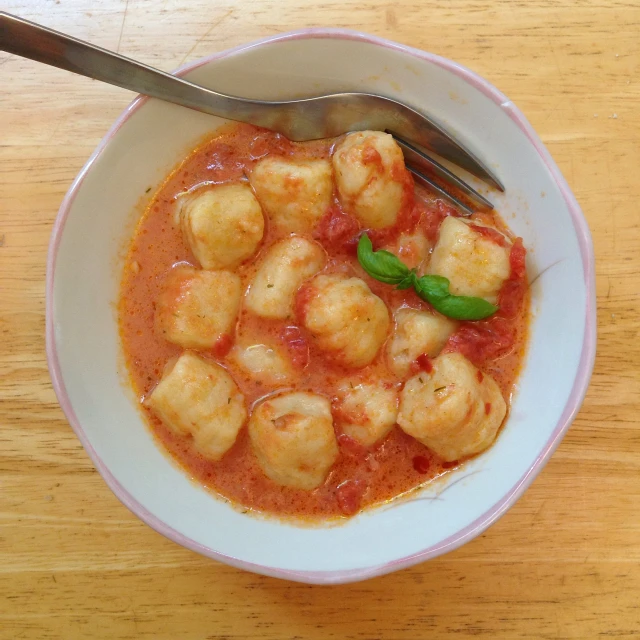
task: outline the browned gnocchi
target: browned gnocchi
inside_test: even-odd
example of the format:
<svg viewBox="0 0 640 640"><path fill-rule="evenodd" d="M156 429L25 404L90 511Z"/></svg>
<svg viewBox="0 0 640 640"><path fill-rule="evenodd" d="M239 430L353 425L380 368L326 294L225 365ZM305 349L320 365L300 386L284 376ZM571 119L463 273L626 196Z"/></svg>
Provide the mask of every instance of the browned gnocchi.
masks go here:
<svg viewBox="0 0 640 640"><path fill-rule="evenodd" d="M402 151L390 134L373 131L366 131L348 134L337 146L332 157L338 191L342 203L346 211L353 213L365 227L376 229L392 226L396 223L404 200L407 180Z"/></svg>
<svg viewBox="0 0 640 640"><path fill-rule="evenodd" d="M338 275L318 275L310 282L304 296L306 301L300 307L300 321L309 332L319 347L344 365L351 367L362 367L372 362L386 339L390 322L387 308L382 300L373 294L365 282L358 278L349 278Z"/></svg>
<svg viewBox="0 0 640 640"><path fill-rule="evenodd" d="M282 384L293 381L296 376L292 365L284 350L275 345L269 345L261 343L246 345L236 344L231 350L228 357L249 374L256 380L272 384Z"/></svg>
<svg viewBox="0 0 640 640"><path fill-rule="evenodd" d="M197 270L190 266L180 265L170 271L163 284L163 289L158 297L155 312L156 328L163 338L179 346L190 349L201 349L212 348L221 340L233 333L241 301L242 287L240 278L235 274L228 271L213 271Z"/></svg>
<svg viewBox="0 0 640 640"><path fill-rule="evenodd" d="M438 355L457 326L456 322L436 313L404 307L398 310L394 316L395 326L392 336L388 342L387 353L389 367L399 376L405 376L410 372L411 366L421 355L425 354L430 357L434 357Z"/></svg>
<svg viewBox="0 0 640 640"><path fill-rule="evenodd" d="M331 164L326 160L319 159L298 161L268 156L258 162L250 175L250 182L259 200L272 223L284 231L301 233L310 232L329 208L333 189Z"/></svg>
<svg viewBox="0 0 640 640"><path fill-rule="evenodd" d="M495 303L502 285L509 277L511 270L508 247L500 245L485 236L479 231L460 219L450 216L441 223L438 241L434 247L429 266L429 273L446 277L450 282L450 291L456 295L477 296Z"/></svg>
<svg viewBox="0 0 640 640"><path fill-rule="evenodd" d="M230 375L217 364L186 351L163 376L161 380L146 400L146 405L152 409L172 431L180 435L192 437L196 450L214 461L220 459L233 444L247 417L247 412L244 399Z"/></svg>
<svg viewBox="0 0 640 640"><path fill-rule="evenodd" d="M330 468L337 458L338 450L329 401L325 397L307 392L296 392L285 394L268 399L259 404L253 412L249 424L249 434L260 465L267 476L280 485L306 490L314 489L324 481Z"/></svg>
<svg viewBox="0 0 640 640"><path fill-rule="evenodd" d="M407 380L401 393L398 423L403 430L420 441L447 461L455 460L479 453L491 445L506 414L506 403L497 384L490 375L481 373L461 353L448 353L433 360L433 369L429 372L422 372Z"/></svg>
<svg viewBox="0 0 640 640"><path fill-rule="evenodd" d="M350 381L345 381L339 385L335 404L336 424L342 432L366 447L370 447L384 438L391 430L396 422L398 411L398 393L392 384L382 382L354 384Z"/></svg>
<svg viewBox="0 0 640 640"><path fill-rule="evenodd" d="M198 262L205 269L217 269L232 268L254 255L263 236L264 228L264 218L257 200L248 185L244 184L216 185L190 197L180 204L179 217L184 236Z"/></svg>
<svg viewBox="0 0 640 640"><path fill-rule="evenodd" d="M321 246L314 242L298 236L290 236L273 245L264 257L247 292L245 306L255 314L266 318L285 319L292 314L294 296L304 281L321 270L326 260L326 253Z"/></svg>

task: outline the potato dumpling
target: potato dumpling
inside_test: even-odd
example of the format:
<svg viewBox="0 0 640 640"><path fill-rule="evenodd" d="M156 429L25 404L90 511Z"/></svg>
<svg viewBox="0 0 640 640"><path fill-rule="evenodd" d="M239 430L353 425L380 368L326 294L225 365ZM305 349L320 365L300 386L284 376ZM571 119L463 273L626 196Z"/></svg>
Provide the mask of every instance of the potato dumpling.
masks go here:
<svg viewBox="0 0 640 640"><path fill-rule="evenodd" d="M218 460L231 448L247 416L244 398L231 377L221 366L190 353L184 353L176 362L172 369L164 374L162 379L145 402L162 421L168 427L177 434L193 436L194 445L201 454L212 460Z"/></svg>
<svg viewBox="0 0 640 640"><path fill-rule="evenodd" d="M274 384L290 380L293 374L291 364L282 350L276 347L260 343L246 346L240 345L235 345L229 354L229 358L250 374L253 379L263 382Z"/></svg>
<svg viewBox="0 0 640 640"><path fill-rule="evenodd" d="M383 248L397 255L404 264L411 269L417 269L420 274L421 268L426 260L430 249L430 243L422 231L417 231L413 233L402 233L394 243Z"/></svg>
<svg viewBox="0 0 640 640"><path fill-rule="evenodd" d="M240 305L242 293L241 279L236 275L227 271L209 271L197 270L188 266L179 266L171 270L163 284L163 288L156 302L155 318L156 330L168 341L185 348L200 349L212 348L222 339L233 336L236 319Z"/></svg>
<svg viewBox="0 0 640 640"><path fill-rule="evenodd" d="M383 301L373 294L365 282L358 278L341 275L318 275L309 284L303 294L303 303L299 305L300 320L313 337L320 348L328 352L339 362L350 367L362 367L371 363L386 339L390 323L388 311Z"/></svg>
<svg viewBox="0 0 640 640"><path fill-rule="evenodd" d="M393 225L406 196L406 191L411 182L404 164L404 158L401 150L390 134L374 131L363 131L349 134L336 146L332 159L340 201L347 212L355 215L364 226L373 229L377 229Z"/></svg>
<svg viewBox="0 0 640 640"><path fill-rule="evenodd" d="M450 336L456 329L457 323L441 315L425 311L407 308L401 308L394 314L395 326L393 335L387 346L387 355L388 365L395 374L401 377L406 376L410 371L411 365L417 358L423 354L433 357L437 356Z"/></svg>
<svg viewBox="0 0 640 640"><path fill-rule="evenodd" d="M262 239L264 231L264 220L261 208L248 184L225 184L215 186L190 198L184 202L180 211L180 221L183 234L195 257L204 269L212 269L233 268L253 255Z"/></svg>
<svg viewBox="0 0 640 640"><path fill-rule="evenodd" d="M498 386L492 377L479 371L460 353L447 353L434 358L432 373L422 372L407 381L400 395L400 408L397 421L401 428L447 461L454 461L483 451L493 442L506 414L506 404Z"/></svg>
<svg viewBox="0 0 640 640"><path fill-rule="evenodd" d="M265 474L277 484L304 490L311 490L321 485L338 455L338 450L329 401L324 397L308 392L291 392L267 399L254 409L249 422L249 434L253 448L259 463Z"/></svg>
<svg viewBox="0 0 640 640"><path fill-rule="evenodd" d="M455 295L474 296L483 298L492 303L496 302L498 293L503 283L510 275L509 247L503 247L475 230L458 218L449 216L441 223L438 240L434 248L428 270L429 274L436 274L448 278L450 282L450 292Z"/></svg>
<svg viewBox="0 0 640 640"><path fill-rule="evenodd" d="M311 160L292 160L280 157L266 157L258 162L249 177L251 185L270 220L279 229L290 232L310 232L330 206L333 189L331 163L324 159Z"/></svg>
<svg viewBox="0 0 640 640"><path fill-rule="evenodd" d="M278 242L271 247L259 266L246 297L246 308L255 314L265 318L284 319L291 315L294 296L303 281L320 271L326 261L326 255L321 246L314 242L298 236L291 236Z"/></svg>
<svg viewBox="0 0 640 640"><path fill-rule="evenodd" d="M396 421L398 410L398 395L395 389L385 387L384 383L363 383L354 385L347 381L339 385L337 398L334 404L334 413L336 425L344 433L366 447L370 447L389 433Z"/></svg>

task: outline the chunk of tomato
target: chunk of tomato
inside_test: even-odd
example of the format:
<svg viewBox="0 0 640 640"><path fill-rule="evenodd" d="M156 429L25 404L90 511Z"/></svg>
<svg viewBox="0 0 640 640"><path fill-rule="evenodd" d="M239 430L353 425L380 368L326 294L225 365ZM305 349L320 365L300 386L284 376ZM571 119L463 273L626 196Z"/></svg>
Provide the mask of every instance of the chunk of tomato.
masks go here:
<svg viewBox="0 0 640 640"><path fill-rule="evenodd" d="M366 486L364 482L360 480L347 480L338 486L335 493L339 507L343 514L349 516L354 515L360 508L363 495L366 490Z"/></svg>

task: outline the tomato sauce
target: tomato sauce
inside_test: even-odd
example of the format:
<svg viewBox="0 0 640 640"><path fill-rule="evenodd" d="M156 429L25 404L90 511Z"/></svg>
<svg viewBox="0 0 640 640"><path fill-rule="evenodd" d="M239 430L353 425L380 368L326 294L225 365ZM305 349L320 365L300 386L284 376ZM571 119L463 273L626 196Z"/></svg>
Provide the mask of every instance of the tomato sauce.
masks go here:
<svg viewBox="0 0 640 640"><path fill-rule="evenodd" d="M154 329L155 303L167 272L178 263L198 265L174 220L177 197L204 185L243 180L256 161L268 154L306 158L329 158L333 140L294 144L278 134L243 124L223 129L192 152L165 180L142 217L129 247L119 302L119 327L132 387L142 401L161 379L165 366L183 350L165 341ZM173 434L141 403L141 409L159 442L194 480L245 509L285 516L327 518L351 515L363 507L387 501L411 490L456 467L457 463L446 463L396 426L381 444L368 450L346 435L337 433L340 455L324 484L310 492L278 486L263 474L252 452L246 427L242 428L233 447L217 463L206 459L194 449L191 439ZM507 401L522 361L527 338L528 288L524 271L524 249L518 240L511 250L511 276L499 294L500 312L484 322L463 322L444 347L448 351L459 351L496 379ZM349 379L354 385L365 381L382 380L399 389L401 385L387 367L383 348L370 366L350 371L326 358L298 323L296 313L284 321L266 320L241 309L235 336L249 338L254 343L280 344L286 350L298 374L296 389L312 391L334 399L338 383ZM425 310L430 307L411 290L400 291L370 278L360 267L354 254L361 229L357 220L344 212L336 198L312 235L330 255L324 273L347 273L362 278L393 312L403 305ZM420 187L407 197L396 226L369 234L376 249L396 239L400 233L422 229L429 240L435 242L440 224L447 215L459 215L457 211ZM281 389L253 379L247 372L225 358L234 340L225 339L203 355L217 361L231 373L251 410L257 401ZM261 256L283 236L267 224L259 253L237 269L245 288L252 279ZM512 237L497 215L477 215L477 223L488 223ZM295 303L300 312L304 307L304 286ZM431 365L426 355L416 366L427 370Z"/></svg>

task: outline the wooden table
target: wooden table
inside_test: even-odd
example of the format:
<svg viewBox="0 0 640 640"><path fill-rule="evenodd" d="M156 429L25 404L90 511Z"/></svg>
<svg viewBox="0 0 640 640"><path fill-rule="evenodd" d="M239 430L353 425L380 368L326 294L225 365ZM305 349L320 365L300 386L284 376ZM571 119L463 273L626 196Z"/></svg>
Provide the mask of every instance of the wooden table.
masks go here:
<svg viewBox="0 0 640 640"><path fill-rule="evenodd" d="M0 570L0 638L186 638L342 639L471 637L546 638L638 637L640 633L640 212L640 5L637 0L583 0L574 2L459 0L436 2L417 0L343 2L204 0L7 0L2 8L166 69L218 50L294 28L328 25L359 29L450 57L484 75L519 105L542 137L575 192L592 229L597 257L599 341L595 373L584 407L555 456L523 498L499 523L469 545L429 563L364 583L335 587L312 587L256 576L210 561L180 547L153 532L121 505L102 481L65 420L51 387L44 352L44 285L47 244L52 224L65 191L101 137L132 96L128 92L0 53Z"/></svg>

